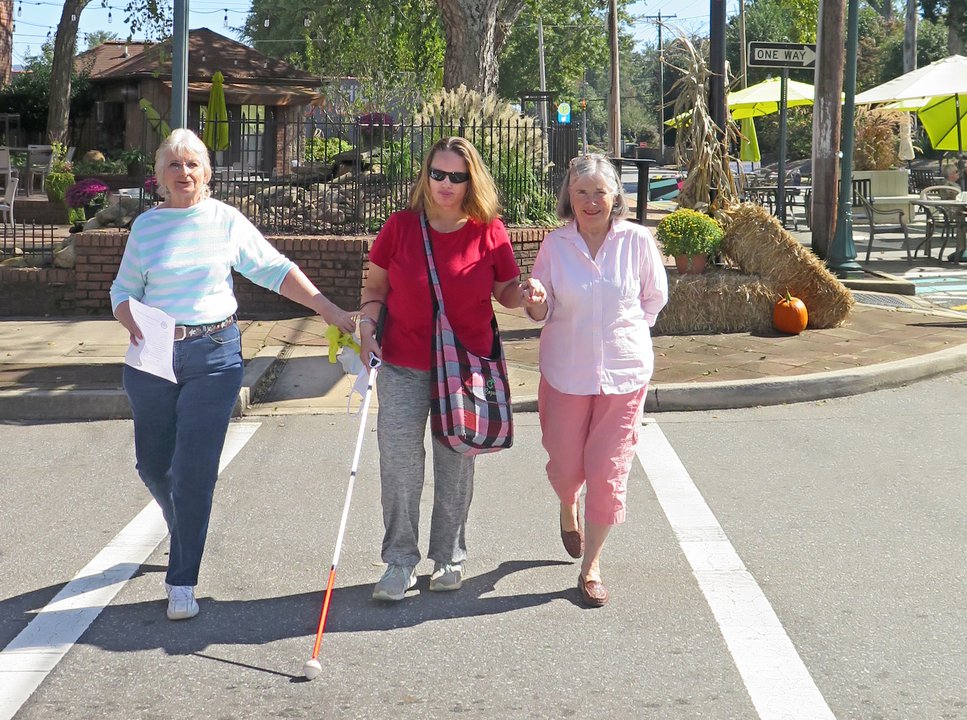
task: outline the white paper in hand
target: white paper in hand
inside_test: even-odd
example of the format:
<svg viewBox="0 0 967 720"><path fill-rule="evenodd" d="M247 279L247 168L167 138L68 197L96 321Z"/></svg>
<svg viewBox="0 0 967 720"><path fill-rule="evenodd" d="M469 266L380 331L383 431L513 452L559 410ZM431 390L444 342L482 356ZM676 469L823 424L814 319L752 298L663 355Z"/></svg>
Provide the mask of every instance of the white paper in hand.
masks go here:
<svg viewBox="0 0 967 720"><path fill-rule="evenodd" d="M157 376L175 383L176 379L173 369L173 351L175 324L175 319L159 309L153 308L131 298L128 303L133 319L141 330L143 337L138 345L130 344L125 356L125 363L137 369Z"/></svg>

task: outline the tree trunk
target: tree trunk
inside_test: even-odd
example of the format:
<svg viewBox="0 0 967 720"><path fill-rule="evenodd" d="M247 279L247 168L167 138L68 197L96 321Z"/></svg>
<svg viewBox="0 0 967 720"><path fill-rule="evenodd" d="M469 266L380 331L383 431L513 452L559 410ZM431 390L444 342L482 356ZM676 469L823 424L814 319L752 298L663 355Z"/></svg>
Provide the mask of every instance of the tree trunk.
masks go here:
<svg viewBox="0 0 967 720"><path fill-rule="evenodd" d="M496 92L498 76L497 56L513 24L523 7L524 0L436 0L441 12L446 42L443 83L445 88L452 89L462 85L486 95Z"/></svg>
<svg viewBox="0 0 967 720"><path fill-rule="evenodd" d="M77 33L80 13L91 0L66 0L56 34L51 70L49 106L47 124L48 141L68 144L68 128L72 74Z"/></svg>
<svg viewBox="0 0 967 720"><path fill-rule="evenodd" d="M917 67L917 45L918 13L917 0L907 0L906 6L903 51L903 70L904 74L916 69Z"/></svg>
<svg viewBox="0 0 967 720"><path fill-rule="evenodd" d="M2 20L0 24L0 87L9 85L12 77L13 25L13 0L0 0L0 16Z"/></svg>
<svg viewBox="0 0 967 720"><path fill-rule="evenodd" d="M820 0L817 43L816 98L813 117L812 150L812 207L811 214L812 248L818 257L825 259L836 228L838 205L838 169L842 118L841 97L845 61L844 44L845 0Z"/></svg>
<svg viewBox="0 0 967 720"><path fill-rule="evenodd" d="M961 55L964 54L964 41L959 32L960 28L964 27L964 8L962 2L951 0L948 5L947 15L948 35L947 45L949 53Z"/></svg>

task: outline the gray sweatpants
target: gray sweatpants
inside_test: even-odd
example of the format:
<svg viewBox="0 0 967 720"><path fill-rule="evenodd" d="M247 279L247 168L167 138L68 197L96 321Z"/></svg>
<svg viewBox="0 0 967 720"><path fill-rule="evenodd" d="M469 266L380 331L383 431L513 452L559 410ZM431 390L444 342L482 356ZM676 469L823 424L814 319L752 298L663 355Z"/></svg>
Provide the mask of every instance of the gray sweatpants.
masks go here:
<svg viewBox="0 0 967 720"><path fill-rule="evenodd" d="M381 496L385 531L382 547L382 560L389 564L416 566L422 558L418 547L419 535L420 504L425 474L425 457L424 438L430 409L431 373L384 363L379 370L377 389L379 408L377 422L378 445L380 454ZM473 491L474 457L457 453L432 438L434 497L427 557L439 563L460 563L466 559L465 528Z"/></svg>

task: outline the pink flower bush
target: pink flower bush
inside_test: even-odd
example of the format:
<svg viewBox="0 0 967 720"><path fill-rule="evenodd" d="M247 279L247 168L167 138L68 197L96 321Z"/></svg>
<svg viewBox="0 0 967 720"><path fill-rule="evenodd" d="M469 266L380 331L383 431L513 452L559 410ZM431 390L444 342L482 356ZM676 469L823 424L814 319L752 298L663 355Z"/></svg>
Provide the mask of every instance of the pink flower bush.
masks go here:
<svg viewBox="0 0 967 720"><path fill-rule="evenodd" d="M94 178L86 178L71 185L67 190L65 197L65 201L68 207L73 208L81 208L93 202L98 199L104 200L110 188L103 182Z"/></svg>

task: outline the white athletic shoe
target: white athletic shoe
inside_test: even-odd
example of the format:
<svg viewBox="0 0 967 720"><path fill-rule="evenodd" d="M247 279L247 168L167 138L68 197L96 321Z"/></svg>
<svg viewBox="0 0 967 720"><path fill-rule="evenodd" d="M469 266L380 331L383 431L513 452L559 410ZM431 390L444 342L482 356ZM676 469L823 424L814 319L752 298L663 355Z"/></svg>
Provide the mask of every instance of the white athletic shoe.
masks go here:
<svg viewBox="0 0 967 720"><path fill-rule="evenodd" d="M460 589L462 585L463 573L464 568L462 563L435 563L434 570L431 576L429 584L429 590L436 592L454 591Z"/></svg>
<svg viewBox="0 0 967 720"><path fill-rule="evenodd" d="M172 586L165 583L166 592L168 597L167 616L168 620L183 620L195 617L199 612L199 606L195 599L193 586Z"/></svg>

